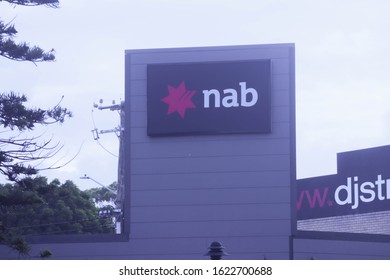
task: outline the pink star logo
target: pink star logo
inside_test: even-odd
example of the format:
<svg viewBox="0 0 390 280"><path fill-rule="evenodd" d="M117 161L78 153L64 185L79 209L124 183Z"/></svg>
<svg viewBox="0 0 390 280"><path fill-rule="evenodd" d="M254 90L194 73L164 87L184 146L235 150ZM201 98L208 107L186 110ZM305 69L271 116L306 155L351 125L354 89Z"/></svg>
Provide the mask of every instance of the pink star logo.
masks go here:
<svg viewBox="0 0 390 280"><path fill-rule="evenodd" d="M184 81L176 88L169 85L168 86L168 96L165 97L161 99L161 100L169 105L167 115L169 115L175 112L178 112L181 117L184 118L185 113L187 109L197 108L196 107L194 103L193 103L191 99L197 91L193 90L187 90Z"/></svg>

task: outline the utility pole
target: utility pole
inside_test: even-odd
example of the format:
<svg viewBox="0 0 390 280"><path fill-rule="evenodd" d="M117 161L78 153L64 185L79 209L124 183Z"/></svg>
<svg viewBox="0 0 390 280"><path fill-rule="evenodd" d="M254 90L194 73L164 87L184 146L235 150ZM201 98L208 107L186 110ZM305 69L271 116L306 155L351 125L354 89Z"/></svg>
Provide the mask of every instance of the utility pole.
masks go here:
<svg viewBox="0 0 390 280"><path fill-rule="evenodd" d="M123 208L124 194L125 187L124 180L124 174L125 170L124 163L124 125L125 117L124 106L124 102L122 101L117 105L114 100L111 105L103 105L103 100L99 100L99 104L94 103L94 107L100 110L105 110L118 111L120 116L120 125L112 129L103 130L99 130L95 127L92 131L94 139L97 140L99 139L101 134L110 133L115 133L119 140L119 150L118 163L117 194L115 203L118 208L121 209Z"/></svg>
<svg viewBox="0 0 390 280"><path fill-rule="evenodd" d="M122 101L117 105L114 100L111 105L103 105L103 100L99 100L99 104L94 103L94 108L101 110L106 110L115 111L119 112L120 118L120 125L112 129L103 130L99 130L95 127L92 131L94 140L98 141L101 134L110 133L115 133L119 140L118 170L117 171L117 186L116 197L115 201L116 209L115 214L120 214L117 216L115 216L116 224L116 233L120 233L123 232L123 206L125 189L124 174L125 170L124 163L124 123L125 121L124 102ZM89 177L85 175L85 179L86 178L96 181Z"/></svg>
<svg viewBox="0 0 390 280"><path fill-rule="evenodd" d="M124 122L122 122L122 117L121 120L120 125L112 129L100 130L99 130L95 127L92 131L94 139L95 140L96 140L100 139L100 135L102 134L111 133L115 133L119 139L121 133L124 129ZM102 106L104 100L100 99L99 104L94 103L94 108L96 108L100 110L105 110L118 111L120 115L124 114L123 105L124 107L124 102L122 101L121 100L120 104L116 104L114 100L111 105Z"/></svg>

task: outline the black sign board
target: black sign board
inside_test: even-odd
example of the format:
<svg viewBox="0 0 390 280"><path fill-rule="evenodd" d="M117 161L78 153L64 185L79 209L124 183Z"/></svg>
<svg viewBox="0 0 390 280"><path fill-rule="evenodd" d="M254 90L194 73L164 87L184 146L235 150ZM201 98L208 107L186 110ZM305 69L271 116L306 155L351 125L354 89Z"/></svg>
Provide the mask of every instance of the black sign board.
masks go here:
<svg viewBox="0 0 390 280"><path fill-rule="evenodd" d="M147 106L148 124L147 131L149 136L197 134L242 133L269 133L271 129L271 112L270 108L271 90L271 65L270 60L251 60L249 61L215 62L199 63L163 64L149 64L147 68Z"/></svg>
<svg viewBox="0 0 390 280"><path fill-rule="evenodd" d="M296 203L298 220L314 219L326 217L331 217L385 211L390 211L390 146L372 148L342 153L338 153L338 173L333 175L302 179L297 181L297 199Z"/></svg>

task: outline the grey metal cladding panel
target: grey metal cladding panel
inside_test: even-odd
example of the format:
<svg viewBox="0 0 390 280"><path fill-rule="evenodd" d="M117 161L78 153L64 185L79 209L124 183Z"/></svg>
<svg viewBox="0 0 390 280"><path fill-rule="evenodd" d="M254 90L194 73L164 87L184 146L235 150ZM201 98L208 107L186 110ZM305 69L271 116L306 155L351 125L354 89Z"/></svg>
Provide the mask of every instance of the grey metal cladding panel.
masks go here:
<svg viewBox="0 0 390 280"><path fill-rule="evenodd" d="M270 252L285 252L289 242L288 238L279 236L271 237L266 236L260 237L253 237L249 236L244 238L231 238L223 239L223 242L221 241L224 246L229 246L228 248L226 247L226 251L230 254L236 255L236 254L261 252L265 253Z"/></svg>
<svg viewBox="0 0 390 280"><path fill-rule="evenodd" d="M69 252L63 254L61 249L52 248L56 253L52 259L100 259L105 260L110 259L121 260L119 259L127 260L131 259L136 260L161 260L165 259L176 260L183 260L187 259L192 260L205 260L210 259L204 255L207 251L210 243L215 240L207 238L166 238L162 239L146 238L138 238L127 244L105 244L104 250L100 244L68 244ZM224 257L224 260L234 260L261 259L265 257L268 259L288 259L288 238L284 237L254 236L256 237L224 237L218 238L226 248L229 255ZM93 247L98 249L93 251Z"/></svg>
<svg viewBox="0 0 390 280"><path fill-rule="evenodd" d="M177 239L164 239L163 243L161 239L148 239L138 239L131 246L128 251L129 255L135 252L144 252L144 254L156 254L156 248L158 248L160 253L173 254L178 254L189 253L198 254L199 258L203 259L207 259L207 257L203 256L207 251L210 244L214 240L207 238L199 238L193 239L189 238ZM226 247L226 251L233 256L237 254L267 252L281 252L285 251L288 240L286 237L280 237L256 236L254 237L235 237L223 238L219 241Z"/></svg>
<svg viewBox="0 0 390 280"><path fill-rule="evenodd" d="M119 260L121 259L126 260L132 259L136 260L153 259L170 259L174 260L181 259L189 259L193 260L198 259L207 261L208 257L203 255L207 252L210 243L215 240L209 237L199 238L141 238L133 238L129 243L88 243L50 244L50 250L54 252L52 259L59 260L66 260L99 259L106 260L110 259ZM255 236L251 237L222 237L217 239L225 246L227 251L230 255L223 259L260 259L265 256L269 259L285 259L289 256L286 250L288 243L288 238L284 237L260 236ZM13 255L9 253L9 248L2 246L0 249L0 254L12 259ZM15 259L20 258L15 254Z"/></svg>
<svg viewBox="0 0 390 280"><path fill-rule="evenodd" d="M195 221L185 222L163 222L159 223L155 222L151 223L142 223L132 224L132 238L136 238L140 237L145 238L164 238L203 237L253 236L255 235L274 236L288 236L291 229L291 223L289 218L285 220L272 220L250 221L240 220L242 221L215 221L199 222Z"/></svg>
<svg viewBox="0 0 390 280"><path fill-rule="evenodd" d="M276 170L289 170L290 166L289 155L278 155L270 156L266 155L264 156L234 156L220 157L198 158L179 158L171 159L167 158L157 159L132 159L130 171L132 175L139 174L165 174L188 173L229 172L244 172L253 171Z"/></svg>
<svg viewBox="0 0 390 280"><path fill-rule="evenodd" d="M285 203L263 204L259 203L253 204L247 204L223 205L196 205L166 206L132 207L131 216L132 223L155 222L163 222L200 221L214 221L218 220L222 221L237 220L268 220L272 219L279 220L285 220L290 219L290 212L289 214L290 205Z"/></svg>
<svg viewBox="0 0 390 280"><path fill-rule="evenodd" d="M222 59L227 60L246 60L251 59L288 58L289 56L289 47L284 46L278 47L264 47L266 46L246 48L237 46L236 48L200 48L177 49L153 50L146 50L138 52L134 51L127 51L126 56L131 55L131 64L165 63L196 62L201 61L217 61Z"/></svg>
<svg viewBox="0 0 390 280"><path fill-rule="evenodd" d="M146 82L147 76L147 64L132 64L129 66L133 74L131 77L130 83L138 80L142 80Z"/></svg>
<svg viewBox="0 0 390 280"><path fill-rule="evenodd" d="M269 260L288 260L289 258L289 254L288 247L284 247L284 251L274 252L268 252L248 253L238 253L233 256L230 255L223 259L230 260L260 260L264 259Z"/></svg>
<svg viewBox="0 0 390 280"><path fill-rule="evenodd" d="M126 95L126 100L128 100L134 96L144 96L145 100L145 110L143 111L146 111L146 93L147 89L146 80L136 80L128 82L126 86L128 87L129 92L131 92L131 95Z"/></svg>
<svg viewBox="0 0 390 280"><path fill-rule="evenodd" d="M282 74L278 75L274 75L273 74L271 83L272 91L272 92L277 91L283 91L290 90L290 85L289 81L290 79L290 75L286 74Z"/></svg>
<svg viewBox="0 0 390 280"><path fill-rule="evenodd" d="M152 142L142 143L134 143L132 146L132 159L153 158L194 157L227 156L248 155L260 155L283 154L290 154L290 143L288 139L258 140L244 139L238 142L233 140L222 139L218 138L218 139L206 141L207 140L191 141L173 141L164 145L156 145Z"/></svg>
<svg viewBox="0 0 390 280"><path fill-rule="evenodd" d="M239 204L268 203L271 201L274 203L290 203L290 193L288 187L281 188L275 187L273 188L252 188L208 189L163 190L133 191L131 198L133 207L142 206L161 206L165 205L169 206L180 205L205 205Z"/></svg>
<svg viewBox="0 0 390 280"><path fill-rule="evenodd" d="M146 95L134 95L132 96L131 96L129 101L130 109L130 113L141 112L144 114L146 114L147 108L147 99Z"/></svg>
<svg viewBox="0 0 390 280"><path fill-rule="evenodd" d="M211 188L215 188L260 187L289 187L290 183L290 170L280 171L238 172L205 173L190 173L176 174L173 176L169 174L135 175L132 176L131 186L132 190L161 190L165 189L169 190L174 189L190 189ZM181 183L186 181L186 184Z"/></svg>
<svg viewBox="0 0 390 280"><path fill-rule="evenodd" d="M272 72L275 74L290 74L290 70L289 58L273 58L271 61Z"/></svg>

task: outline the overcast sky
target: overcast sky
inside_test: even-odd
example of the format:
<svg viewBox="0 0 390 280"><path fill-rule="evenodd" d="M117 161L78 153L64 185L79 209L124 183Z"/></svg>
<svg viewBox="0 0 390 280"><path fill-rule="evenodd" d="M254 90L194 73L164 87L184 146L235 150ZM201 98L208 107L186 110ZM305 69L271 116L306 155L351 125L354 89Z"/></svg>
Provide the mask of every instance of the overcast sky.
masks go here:
<svg viewBox="0 0 390 280"><path fill-rule="evenodd" d="M91 131L95 126L99 129L115 128L119 123L118 113L94 110L92 105L100 99L106 104L124 99L124 50L132 49L286 43L295 43L296 57L297 165L298 178L317 176L336 172L336 153L346 151L390 144L390 55L389 18L390 2L385 0L330 0L326 1L298 0L115 0L106 1L63 0L59 9L40 7L16 7L0 2L0 16L5 22L12 21L19 32L17 40L24 40L48 50L54 48L56 52L56 62L35 65L27 62L14 62L0 57L0 81L1 91L14 91L27 94L31 105L45 108L55 105L64 94L63 105L72 110L74 117L61 126L45 129L45 137L52 137L64 144L64 148L55 160L65 161L79 154L72 162L60 170L41 173L51 179L72 180L82 188L97 187L93 181L78 179L85 174L106 185L116 181L117 169L118 140L114 134L101 136L101 146L93 139Z"/></svg>

